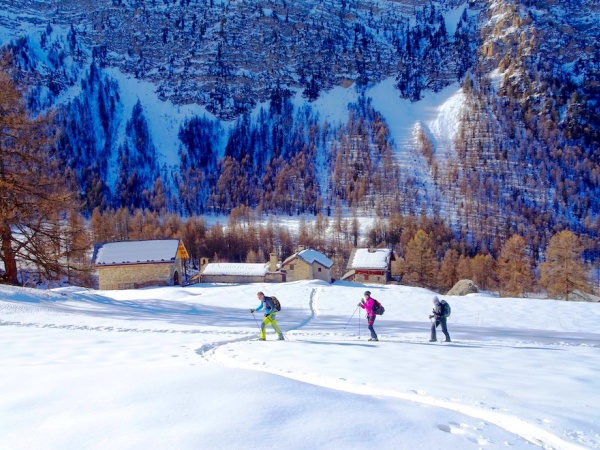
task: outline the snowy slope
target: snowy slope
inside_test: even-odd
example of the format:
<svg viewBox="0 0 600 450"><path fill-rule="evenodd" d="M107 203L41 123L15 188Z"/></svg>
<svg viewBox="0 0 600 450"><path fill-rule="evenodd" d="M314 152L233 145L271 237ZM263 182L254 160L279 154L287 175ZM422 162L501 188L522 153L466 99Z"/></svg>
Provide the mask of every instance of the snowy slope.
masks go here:
<svg viewBox="0 0 600 450"><path fill-rule="evenodd" d="M359 322L356 304L366 287L358 284L302 282L274 285L204 285L124 291L61 290L45 291L0 287L0 331L4 340L0 363L0 448L25 449L259 448L414 449L451 448L541 448L564 449L600 448L600 396L598 386L600 336L595 326L600 318L600 304L521 299L499 299L481 294L448 298L453 312L448 324L454 343L427 343L432 292L401 286L368 286L387 311L375 323L381 342L368 343L364 318ZM257 306L256 291L276 294L284 306L277 319L289 340L278 343L272 330L268 330L267 342L257 342L257 321L248 310Z"/></svg>

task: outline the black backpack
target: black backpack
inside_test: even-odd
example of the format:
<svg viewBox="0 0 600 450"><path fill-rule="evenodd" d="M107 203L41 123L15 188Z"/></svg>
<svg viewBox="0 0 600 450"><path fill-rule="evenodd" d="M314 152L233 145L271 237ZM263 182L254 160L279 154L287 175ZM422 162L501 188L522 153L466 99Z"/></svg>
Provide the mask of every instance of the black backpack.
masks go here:
<svg viewBox="0 0 600 450"><path fill-rule="evenodd" d="M372 310L374 314L379 315L383 315L383 314L385 311L385 309L380 302L374 299L373 298L374 302L373 308Z"/></svg>
<svg viewBox="0 0 600 450"><path fill-rule="evenodd" d="M281 311L281 304L278 299L274 296L269 297L271 298L273 305L276 311Z"/></svg>
<svg viewBox="0 0 600 450"><path fill-rule="evenodd" d="M442 301L440 302L443 307L442 314L442 316L446 318L450 317L451 313L451 308L449 304L449 303L444 300L440 300Z"/></svg>

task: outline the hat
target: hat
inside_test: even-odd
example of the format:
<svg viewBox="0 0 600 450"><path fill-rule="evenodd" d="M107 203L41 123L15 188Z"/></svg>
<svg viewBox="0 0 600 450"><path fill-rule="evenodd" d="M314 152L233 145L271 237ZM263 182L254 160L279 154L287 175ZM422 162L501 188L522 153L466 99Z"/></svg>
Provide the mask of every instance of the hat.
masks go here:
<svg viewBox="0 0 600 450"><path fill-rule="evenodd" d="M370 296L371 294L371 292L370 291L366 291L365 290L364 295Z"/></svg>
<svg viewBox="0 0 600 450"><path fill-rule="evenodd" d="M437 296L434 296L433 301L433 303L439 303L439 300Z"/></svg>

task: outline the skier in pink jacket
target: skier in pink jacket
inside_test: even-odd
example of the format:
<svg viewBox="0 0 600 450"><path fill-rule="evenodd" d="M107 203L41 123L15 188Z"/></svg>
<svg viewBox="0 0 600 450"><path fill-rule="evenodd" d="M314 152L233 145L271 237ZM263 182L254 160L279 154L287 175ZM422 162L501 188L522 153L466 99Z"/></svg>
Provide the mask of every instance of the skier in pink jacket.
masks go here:
<svg viewBox="0 0 600 450"><path fill-rule="evenodd" d="M371 291L365 291L364 296L365 298L358 303L361 308L365 309L368 322L368 328L371 334L369 341L378 341L378 336L374 330L373 326L376 316L374 310L375 300L371 296Z"/></svg>

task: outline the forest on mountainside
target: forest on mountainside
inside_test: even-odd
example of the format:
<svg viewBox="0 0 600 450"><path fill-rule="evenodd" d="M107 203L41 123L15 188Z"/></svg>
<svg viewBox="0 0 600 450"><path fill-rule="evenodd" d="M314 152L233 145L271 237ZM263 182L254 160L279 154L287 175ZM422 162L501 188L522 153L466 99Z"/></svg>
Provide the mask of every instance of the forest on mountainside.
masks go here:
<svg viewBox="0 0 600 450"><path fill-rule="evenodd" d="M328 230L357 246L357 218L377 217L363 244L393 248L403 257L408 242L420 228L434 241L441 239L425 222L442 226L445 245L436 246L432 258L440 264L449 250L468 260L479 256L497 261L508 240L521 235L527 256L535 267L546 259L552 238L569 229L581 239L583 261L594 264L598 260L600 160L600 28L594 2L497 1L493 2L389 2L377 9L359 1L257 2L233 2L146 4L124 1L79 4L70 0L54 11L39 8L35 14L50 14L51 19L39 18L31 35L17 37L4 45L11 58L10 72L32 117L48 110L55 133L52 168L60 161L77 194L78 221L98 215L158 215L160 224L177 217L184 222L205 215L233 215L242 207L262 217L268 214L286 215ZM449 149L442 150L422 123L409 143L392 141L389 118L376 108L365 92L386 77L394 77L392 94L417 103L426 94L456 84L465 101L456 120L459 130ZM114 71L130 75L137 82L152 82L160 99L183 103L191 101L204 105L211 114L188 116L177 125L173 152L167 159L158 137L154 111L139 97L127 108L130 95ZM334 86L352 87L358 94L341 122L322 118L316 102ZM329 243L316 243L342 267L344 254L334 236ZM221 258L244 261L250 249L239 254L213 251ZM309 240L304 233L291 236L294 245ZM412 154L408 162L399 160L398 153ZM251 250L257 255L267 250L255 245ZM14 25L0 15L4 29ZM299 107L297 94L307 100ZM131 17L131 27L120 26Z"/></svg>

